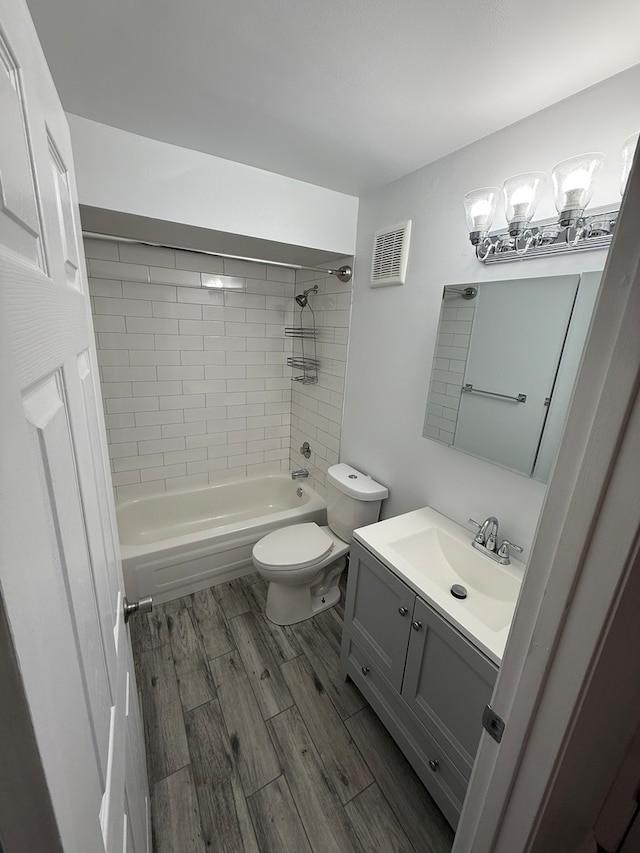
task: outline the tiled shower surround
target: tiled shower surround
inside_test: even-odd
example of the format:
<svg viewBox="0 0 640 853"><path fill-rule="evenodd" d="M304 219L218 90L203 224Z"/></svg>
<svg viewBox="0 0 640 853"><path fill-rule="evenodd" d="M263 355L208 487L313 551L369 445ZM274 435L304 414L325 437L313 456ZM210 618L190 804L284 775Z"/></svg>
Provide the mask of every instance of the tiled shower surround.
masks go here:
<svg viewBox="0 0 640 853"><path fill-rule="evenodd" d="M198 486L305 465L310 471L313 487L324 495L324 472L338 457L351 292L351 286L331 277L318 277L319 294L311 297L319 329L318 354L321 364L318 385L304 387L291 380L291 369L285 364L293 345L283 330L300 316L293 295L309 285L306 273L269 265L129 243L86 239L85 245L112 475L117 500ZM313 449L309 461L300 456L299 448L306 439Z"/></svg>
<svg viewBox="0 0 640 853"><path fill-rule="evenodd" d="M298 269L296 273L296 293L318 285L318 294L308 296L315 315L317 330L317 352L320 365L317 384L307 385L292 381L291 424L291 465L293 469L304 467L309 471L312 487L325 498L325 472L329 466L338 462L351 306L351 283L342 283L335 277ZM296 304L294 324L308 326L310 315L306 307L302 314ZM310 443L311 455L307 460L300 451L304 440ZM347 263L352 263L351 259L343 258L330 263L332 269ZM299 351L301 341L294 340L294 351Z"/></svg>

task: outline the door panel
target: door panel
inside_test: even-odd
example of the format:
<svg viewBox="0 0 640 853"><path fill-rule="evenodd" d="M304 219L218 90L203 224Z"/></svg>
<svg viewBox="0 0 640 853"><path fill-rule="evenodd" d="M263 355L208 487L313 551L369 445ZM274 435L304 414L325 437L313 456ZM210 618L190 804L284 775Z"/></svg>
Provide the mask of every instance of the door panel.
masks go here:
<svg viewBox="0 0 640 853"><path fill-rule="evenodd" d="M3 117L3 132L0 136L0 236L2 243L27 261L44 269L41 235L42 230L35 190L35 173L25 116L23 89L17 67L8 45L0 30L0 112Z"/></svg>
<svg viewBox="0 0 640 853"><path fill-rule="evenodd" d="M85 528L79 492L62 377L58 371L24 395L25 418L32 428L32 444L37 455L42 481L48 497L46 511L52 552L65 578L70 607L75 615L74 621L78 656L83 662L84 687L91 711L91 728L97 754L102 785L105 779L111 699L97 614L93 585L90 576L90 560L85 537Z"/></svg>

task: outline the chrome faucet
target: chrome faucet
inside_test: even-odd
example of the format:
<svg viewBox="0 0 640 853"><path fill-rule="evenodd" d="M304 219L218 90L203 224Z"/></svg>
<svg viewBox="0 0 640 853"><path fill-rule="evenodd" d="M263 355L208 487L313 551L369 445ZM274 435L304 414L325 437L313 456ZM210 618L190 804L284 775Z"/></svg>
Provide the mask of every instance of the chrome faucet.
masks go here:
<svg viewBox="0 0 640 853"><path fill-rule="evenodd" d="M303 469L298 469L291 472L291 479L295 480L309 477L309 473L307 469L301 468Z"/></svg>
<svg viewBox="0 0 640 853"><path fill-rule="evenodd" d="M523 548L505 539L498 547L498 532L499 526L498 519L493 516L488 516L482 524L470 518L469 523L476 525L478 531L472 542L472 546L483 553L490 558L502 565L510 565L510 548L522 554Z"/></svg>

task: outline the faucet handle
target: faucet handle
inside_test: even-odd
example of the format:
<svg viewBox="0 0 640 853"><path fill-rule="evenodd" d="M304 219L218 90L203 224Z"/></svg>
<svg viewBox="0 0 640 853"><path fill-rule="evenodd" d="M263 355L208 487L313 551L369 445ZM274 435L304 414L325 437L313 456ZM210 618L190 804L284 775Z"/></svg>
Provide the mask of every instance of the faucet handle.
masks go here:
<svg viewBox="0 0 640 853"><path fill-rule="evenodd" d="M478 522L471 518L469 518L468 523L475 525L479 530L473 540L480 544L484 546L485 539L481 531L482 531L483 524L478 523Z"/></svg>
<svg viewBox="0 0 640 853"><path fill-rule="evenodd" d="M519 553L523 553L523 548L520 546L513 543L506 539L504 539L501 544L498 550L498 556L502 558L509 559L510 555L510 548Z"/></svg>

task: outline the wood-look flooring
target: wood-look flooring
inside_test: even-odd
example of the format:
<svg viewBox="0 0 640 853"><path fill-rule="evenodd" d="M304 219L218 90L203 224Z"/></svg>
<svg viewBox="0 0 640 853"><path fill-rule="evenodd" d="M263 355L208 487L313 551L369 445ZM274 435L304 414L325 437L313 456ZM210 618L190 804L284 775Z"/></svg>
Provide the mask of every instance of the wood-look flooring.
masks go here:
<svg viewBox="0 0 640 853"><path fill-rule="evenodd" d="M152 806L153 848L156 853L377 853L449 853L454 835L426 790L356 687L338 676L342 614L340 605L292 627L278 627L265 618L266 584L255 574L155 607L153 613L132 620L132 641L143 715Z"/></svg>

